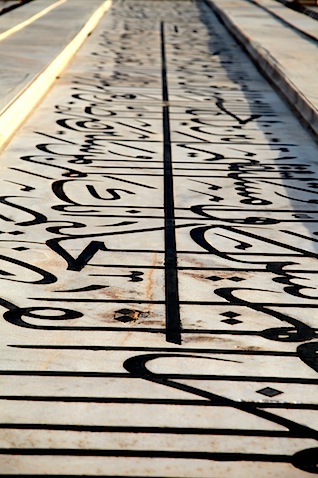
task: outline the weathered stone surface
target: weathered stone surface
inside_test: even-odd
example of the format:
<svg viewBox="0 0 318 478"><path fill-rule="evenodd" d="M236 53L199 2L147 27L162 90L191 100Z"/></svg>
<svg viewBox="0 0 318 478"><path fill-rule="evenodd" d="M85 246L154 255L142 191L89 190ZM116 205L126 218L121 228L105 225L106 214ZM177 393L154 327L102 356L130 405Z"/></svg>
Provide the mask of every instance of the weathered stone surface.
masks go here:
<svg viewBox="0 0 318 478"><path fill-rule="evenodd" d="M0 364L0 475L52 475L173 478L305 477L317 473L317 207L317 145L203 2L127 0L116 2L44 100L2 154L0 164L1 191L0 204L1 359Z"/></svg>

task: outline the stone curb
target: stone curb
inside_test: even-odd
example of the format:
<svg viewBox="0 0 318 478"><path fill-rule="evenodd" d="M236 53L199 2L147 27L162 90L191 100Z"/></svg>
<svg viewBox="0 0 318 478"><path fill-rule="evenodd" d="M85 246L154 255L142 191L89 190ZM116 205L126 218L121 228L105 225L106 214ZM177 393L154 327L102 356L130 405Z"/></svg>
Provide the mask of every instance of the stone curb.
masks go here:
<svg viewBox="0 0 318 478"><path fill-rule="evenodd" d="M211 0L205 0L221 20L224 25L240 44L267 79L274 84L286 99L293 109L294 108L314 134L318 136L318 111L308 98L301 92L291 80L281 64L272 56L273 55L247 34L243 30L230 16L229 14L219 7Z"/></svg>
<svg viewBox="0 0 318 478"><path fill-rule="evenodd" d="M31 79L27 86L21 90L17 96L3 110L0 116L0 149L5 147L19 127L20 127L29 115L51 87L56 79L61 73L87 38L91 31L95 29L101 19L111 6L113 0L105 0L95 11L83 27L65 47L59 54Z"/></svg>

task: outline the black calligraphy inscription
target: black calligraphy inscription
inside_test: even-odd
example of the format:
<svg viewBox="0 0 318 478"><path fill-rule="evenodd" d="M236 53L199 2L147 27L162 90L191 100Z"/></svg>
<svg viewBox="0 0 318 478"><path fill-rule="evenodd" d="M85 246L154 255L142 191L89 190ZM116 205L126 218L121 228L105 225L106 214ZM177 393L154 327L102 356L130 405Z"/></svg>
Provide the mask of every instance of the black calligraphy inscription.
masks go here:
<svg viewBox="0 0 318 478"><path fill-rule="evenodd" d="M116 2L32 117L2 155L0 214L1 351L0 382L1 419L0 476L120 476L176 478L301 477L318 474L317 450L317 385L318 241L316 145L239 48L204 1L172 0L161 2L126 0Z"/></svg>

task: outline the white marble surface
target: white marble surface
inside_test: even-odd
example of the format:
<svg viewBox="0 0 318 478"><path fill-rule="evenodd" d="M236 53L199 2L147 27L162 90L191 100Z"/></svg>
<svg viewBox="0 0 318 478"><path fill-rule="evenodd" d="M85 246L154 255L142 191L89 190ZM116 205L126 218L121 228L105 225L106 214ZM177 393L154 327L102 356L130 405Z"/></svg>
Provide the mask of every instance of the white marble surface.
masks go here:
<svg viewBox="0 0 318 478"><path fill-rule="evenodd" d="M111 1L95 0L86 1L78 0L37 0L28 4L13 10L0 17L0 61L1 65L0 80L0 148L2 148L24 121L51 87L57 77L66 66L77 50L87 37L110 6Z"/></svg>
<svg viewBox="0 0 318 478"><path fill-rule="evenodd" d="M24 475L89 476L148 478L305 478L317 473L317 207L317 145L202 2L123 0L116 2L43 101L1 155L0 238L0 331L0 476Z"/></svg>
<svg viewBox="0 0 318 478"><path fill-rule="evenodd" d="M207 0L221 16L230 30L239 40L262 70L271 80L317 135L318 131L318 98L316 80L318 72L317 61L318 57L317 42L317 21L305 15L293 12L284 6L274 5L273 2L263 0L250 2L243 0ZM286 8L282 13L281 8ZM295 31L292 27L296 27Z"/></svg>

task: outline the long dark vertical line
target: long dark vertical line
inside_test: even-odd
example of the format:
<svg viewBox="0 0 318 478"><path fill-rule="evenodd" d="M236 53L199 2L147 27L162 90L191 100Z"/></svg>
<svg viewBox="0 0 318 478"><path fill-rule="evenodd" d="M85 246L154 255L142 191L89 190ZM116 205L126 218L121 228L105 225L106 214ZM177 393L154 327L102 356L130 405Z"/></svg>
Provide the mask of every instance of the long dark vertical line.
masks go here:
<svg viewBox="0 0 318 478"><path fill-rule="evenodd" d="M167 77L167 71L165 45L165 40L164 23L161 21L161 48L162 70L162 89L163 111L164 165L164 199L165 221L165 288L166 310L166 341L174 343L181 344L181 331L178 284L177 263L175 228L174 201L173 176L172 165L170 127L170 119L168 101L169 101Z"/></svg>

